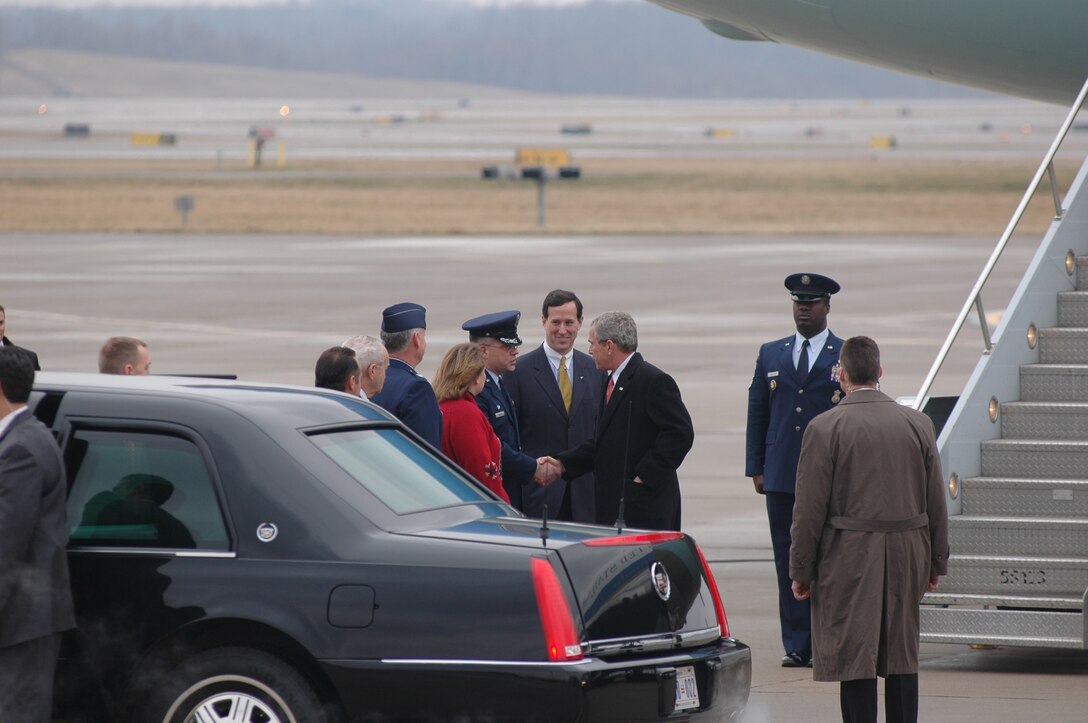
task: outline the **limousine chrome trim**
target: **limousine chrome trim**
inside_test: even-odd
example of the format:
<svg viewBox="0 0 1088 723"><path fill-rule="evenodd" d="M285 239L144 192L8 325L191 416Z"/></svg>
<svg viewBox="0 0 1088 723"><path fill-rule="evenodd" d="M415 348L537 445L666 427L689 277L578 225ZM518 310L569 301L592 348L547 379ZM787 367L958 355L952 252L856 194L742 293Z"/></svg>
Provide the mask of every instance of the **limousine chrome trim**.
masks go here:
<svg viewBox="0 0 1088 723"><path fill-rule="evenodd" d="M562 667L588 664L593 661L588 658L569 661L532 661L498 660L446 659L392 659L384 658L379 662L390 665L446 665L506 666L529 667Z"/></svg>
<svg viewBox="0 0 1088 723"><path fill-rule="evenodd" d="M103 547L69 547L68 553L74 555L91 555L132 556L136 557L145 556L155 556L185 558L209 558L234 559L238 555L232 551L179 550L163 549L142 549Z"/></svg>
<svg viewBox="0 0 1088 723"><path fill-rule="evenodd" d="M673 649L681 647L700 645L716 641L721 637L721 632L718 626L698 630L642 637L621 638L589 641L586 647L586 654L603 655Z"/></svg>

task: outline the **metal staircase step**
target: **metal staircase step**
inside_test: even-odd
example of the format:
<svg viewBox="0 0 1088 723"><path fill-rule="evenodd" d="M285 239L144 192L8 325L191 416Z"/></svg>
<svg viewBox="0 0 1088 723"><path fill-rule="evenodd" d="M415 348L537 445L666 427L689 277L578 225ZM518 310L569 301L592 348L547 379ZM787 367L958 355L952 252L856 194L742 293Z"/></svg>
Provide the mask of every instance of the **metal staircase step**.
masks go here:
<svg viewBox="0 0 1088 723"><path fill-rule="evenodd" d="M1033 402L1010 402L1001 405L1002 436L1009 439L1078 440L1088 440L1088 402Z"/></svg>
<svg viewBox="0 0 1088 723"><path fill-rule="evenodd" d="M948 560L948 573L941 581L940 590L947 594L986 595L997 597L1008 596L1024 600L1035 598L1081 598L1088 589L1088 557L1072 558L1022 557L954 554ZM1023 607L1035 607L1030 602ZM1009 601L997 604L1010 605Z"/></svg>
<svg viewBox="0 0 1088 723"><path fill-rule="evenodd" d="M983 441L981 445L981 477L1017 477L1037 479L1050 478L1076 479L1088 471L1088 442L1068 440L1058 441L997 439Z"/></svg>
<svg viewBox="0 0 1088 723"><path fill-rule="evenodd" d="M1011 515L1022 517L1088 518L1088 480L1036 479L1014 478L977 477L962 480L964 514L975 516L992 516Z"/></svg>
<svg viewBox="0 0 1088 723"><path fill-rule="evenodd" d="M945 578L942 578L940 592L925 593L921 605L950 606L967 606L976 608L991 607L1000 607L1010 609L1050 609L1068 611L1083 611L1084 602L1083 597L1058 597L949 593L943 592Z"/></svg>
<svg viewBox="0 0 1088 723"><path fill-rule="evenodd" d="M1058 325L1062 327L1088 327L1088 291L1078 291L1058 292Z"/></svg>
<svg viewBox="0 0 1088 723"><path fill-rule="evenodd" d="M1044 401L1065 402L1088 401L1088 364L1034 364L1021 366L1020 375L1021 399L1025 401Z"/></svg>
<svg viewBox="0 0 1088 723"><path fill-rule="evenodd" d="M957 608L947 608L922 605L921 610L921 640L925 642L948 643L977 643L1001 645L1083 649L1085 645L1084 636L1084 619L1081 612L1035 611Z"/></svg>
<svg viewBox="0 0 1088 723"><path fill-rule="evenodd" d="M988 517L968 515L949 516L950 547L958 555L971 555L1079 558L1088 552L1088 519L1046 519L1019 517Z"/></svg>
<svg viewBox="0 0 1088 723"><path fill-rule="evenodd" d="M1052 327L1039 330L1039 363L1046 364L1080 364L1088 359L1088 328L1076 327L1066 327L1058 328Z"/></svg>

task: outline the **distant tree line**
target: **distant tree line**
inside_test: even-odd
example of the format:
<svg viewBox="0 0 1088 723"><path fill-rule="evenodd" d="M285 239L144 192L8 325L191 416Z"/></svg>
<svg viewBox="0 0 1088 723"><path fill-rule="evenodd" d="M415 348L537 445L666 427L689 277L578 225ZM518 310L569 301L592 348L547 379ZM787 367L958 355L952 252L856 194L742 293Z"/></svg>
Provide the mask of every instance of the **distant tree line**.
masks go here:
<svg viewBox="0 0 1088 723"><path fill-rule="evenodd" d="M811 98L816 97L946 97L970 95L972 91L769 43L748 43L719 39L694 20L646 3L594 3L565 7L521 5L502 7L480 7L420 0L315 0L307 3L261 6L100 7L77 9L14 6L0 8L0 48L50 48L160 59L482 84L540 92L608 94L665 97Z"/></svg>

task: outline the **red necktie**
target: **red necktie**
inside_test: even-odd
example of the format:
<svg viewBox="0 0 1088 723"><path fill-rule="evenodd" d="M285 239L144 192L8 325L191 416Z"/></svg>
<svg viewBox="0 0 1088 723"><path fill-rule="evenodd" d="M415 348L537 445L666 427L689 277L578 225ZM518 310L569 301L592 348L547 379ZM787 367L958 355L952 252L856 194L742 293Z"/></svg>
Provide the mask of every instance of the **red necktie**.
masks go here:
<svg viewBox="0 0 1088 723"><path fill-rule="evenodd" d="M614 387L614 378L610 375L608 384L606 390L606 404L610 401Z"/></svg>

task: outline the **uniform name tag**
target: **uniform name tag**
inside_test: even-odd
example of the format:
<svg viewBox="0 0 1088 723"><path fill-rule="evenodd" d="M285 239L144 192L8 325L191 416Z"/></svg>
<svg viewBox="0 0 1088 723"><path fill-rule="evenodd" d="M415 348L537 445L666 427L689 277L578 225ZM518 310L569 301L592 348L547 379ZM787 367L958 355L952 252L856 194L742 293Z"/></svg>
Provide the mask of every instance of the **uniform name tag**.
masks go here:
<svg viewBox="0 0 1088 723"><path fill-rule="evenodd" d="M773 372L768 372L766 376L769 378L776 377L779 375L779 371L771 371Z"/></svg>
<svg viewBox="0 0 1088 723"><path fill-rule="evenodd" d="M505 416L505 412L501 410L496 410L495 415L493 415L497 418L500 418Z"/></svg>

